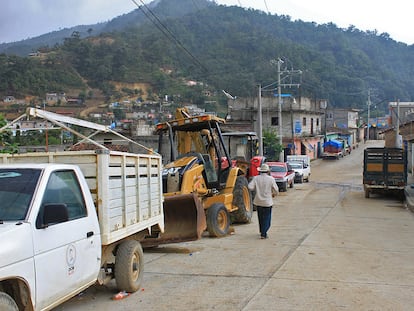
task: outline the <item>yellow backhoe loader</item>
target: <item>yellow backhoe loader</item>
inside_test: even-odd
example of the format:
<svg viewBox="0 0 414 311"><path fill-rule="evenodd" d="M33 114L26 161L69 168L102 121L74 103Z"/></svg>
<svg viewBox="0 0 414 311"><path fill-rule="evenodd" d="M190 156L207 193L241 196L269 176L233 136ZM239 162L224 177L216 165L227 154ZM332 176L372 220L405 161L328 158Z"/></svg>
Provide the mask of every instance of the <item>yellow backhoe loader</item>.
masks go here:
<svg viewBox="0 0 414 311"><path fill-rule="evenodd" d="M219 237L228 235L230 223L250 223L253 209L251 196L247 186L247 181L239 167L232 167L230 157L224 143L220 127L225 121L221 118L209 114L190 116L185 108L179 108L176 112L176 119L156 125L159 136L159 152L165 160L163 174L164 207L165 221L165 231L162 238L179 238L184 239L199 235L201 231L208 230L210 236Z"/></svg>

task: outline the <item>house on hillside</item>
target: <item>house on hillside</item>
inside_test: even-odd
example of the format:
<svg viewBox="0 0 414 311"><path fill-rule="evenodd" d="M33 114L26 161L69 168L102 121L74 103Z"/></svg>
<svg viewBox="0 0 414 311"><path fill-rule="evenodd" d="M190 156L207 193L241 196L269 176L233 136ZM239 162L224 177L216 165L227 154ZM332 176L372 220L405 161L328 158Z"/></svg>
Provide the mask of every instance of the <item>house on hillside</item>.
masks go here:
<svg viewBox="0 0 414 311"><path fill-rule="evenodd" d="M46 120L22 120L17 122L10 127L11 128L14 135L17 130L19 130L23 132L27 131L36 130L40 130L51 129L55 128L54 124Z"/></svg>
<svg viewBox="0 0 414 311"><path fill-rule="evenodd" d="M52 105L53 105L59 102L63 102L66 103L66 97L65 93L47 93L45 99L47 104Z"/></svg>
<svg viewBox="0 0 414 311"><path fill-rule="evenodd" d="M66 105L73 106L79 106L83 104L83 103L82 99L78 98L67 98L66 103L68 104Z"/></svg>
<svg viewBox="0 0 414 311"><path fill-rule="evenodd" d="M14 96L6 96L3 98L3 102L6 103L12 103L16 101L14 100L16 100Z"/></svg>

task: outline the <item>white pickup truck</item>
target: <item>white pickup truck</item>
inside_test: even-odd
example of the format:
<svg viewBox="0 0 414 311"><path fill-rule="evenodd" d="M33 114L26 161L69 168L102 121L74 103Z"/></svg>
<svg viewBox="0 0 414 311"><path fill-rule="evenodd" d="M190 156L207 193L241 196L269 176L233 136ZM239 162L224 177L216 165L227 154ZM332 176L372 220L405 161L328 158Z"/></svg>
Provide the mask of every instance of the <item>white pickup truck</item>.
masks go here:
<svg viewBox="0 0 414 311"><path fill-rule="evenodd" d="M306 155L288 155L287 157L287 161L295 172L295 182L302 183L305 181L309 182L310 176L311 174L310 157Z"/></svg>
<svg viewBox="0 0 414 311"><path fill-rule="evenodd" d="M164 225L161 165L161 157L157 155L134 154L104 150L91 150L19 154L4 154L0 156L0 235L2 243L0 250L0 310L50 310L95 283L104 284L115 278L118 289L133 292L139 289L143 273L143 253L140 241L151 235L152 230L163 231Z"/></svg>
<svg viewBox="0 0 414 311"><path fill-rule="evenodd" d="M304 181L310 182L309 181L311 173L310 157L307 155L288 155L287 157L287 161L295 172L295 182L301 183Z"/></svg>
<svg viewBox="0 0 414 311"><path fill-rule="evenodd" d="M205 222L204 211L201 205L194 211L183 210L177 215L164 210L164 203L161 156L105 126L29 107L25 114L0 129L4 131L23 117L43 118L57 126L75 134L95 146L97 150L42 152L15 154L0 154L0 237L2 244L0 251L0 310L50 310L95 283L106 284L114 278L119 291L134 292L140 288L144 267L142 246L153 246L168 243L197 240L205 229ZM142 154L113 151L91 138L98 132L109 133L139 146L149 152ZM96 131L87 138L66 124L71 124Z"/></svg>

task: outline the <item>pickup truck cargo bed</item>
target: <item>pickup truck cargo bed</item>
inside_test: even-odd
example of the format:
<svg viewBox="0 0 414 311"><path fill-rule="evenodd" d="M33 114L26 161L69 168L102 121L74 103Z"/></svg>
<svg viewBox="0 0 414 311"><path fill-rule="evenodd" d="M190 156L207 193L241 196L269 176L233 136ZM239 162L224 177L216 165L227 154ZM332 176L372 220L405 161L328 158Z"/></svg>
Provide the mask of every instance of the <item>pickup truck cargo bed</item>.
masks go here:
<svg viewBox="0 0 414 311"><path fill-rule="evenodd" d="M86 179L96 207L102 234L102 245L107 245L124 238L134 233L147 230L151 233L151 227L158 226L163 232L164 226L162 184L161 167L162 169L161 157L157 155L136 154L105 150L88 150L80 151L44 152L20 154L0 154L0 164L31 163L50 163L73 164L79 166Z"/></svg>

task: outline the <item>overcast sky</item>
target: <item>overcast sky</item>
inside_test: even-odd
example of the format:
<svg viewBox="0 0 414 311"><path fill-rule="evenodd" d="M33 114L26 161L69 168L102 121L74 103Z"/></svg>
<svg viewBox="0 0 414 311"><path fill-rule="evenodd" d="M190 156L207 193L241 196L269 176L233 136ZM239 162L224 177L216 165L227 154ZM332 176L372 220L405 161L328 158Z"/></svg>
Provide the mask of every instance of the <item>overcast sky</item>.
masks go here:
<svg viewBox="0 0 414 311"><path fill-rule="evenodd" d="M414 3L410 0L396 0L390 1L376 0L232 0L215 0L218 4L242 6L246 8L253 8L274 14L291 16L292 20L299 19L320 24L331 22L342 28L347 28L350 24L363 31L376 30L380 33L387 32L394 40L410 44L414 44L414 22L413 13ZM115 17L134 10L136 6L132 0L0 0L1 9L0 28L0 43L16 41L33 37L53 31L82 24L92 24L107 21ZM146 4L151 0L141 0ZM139 0L135 0L139 4L143 3Z"/></svg>

